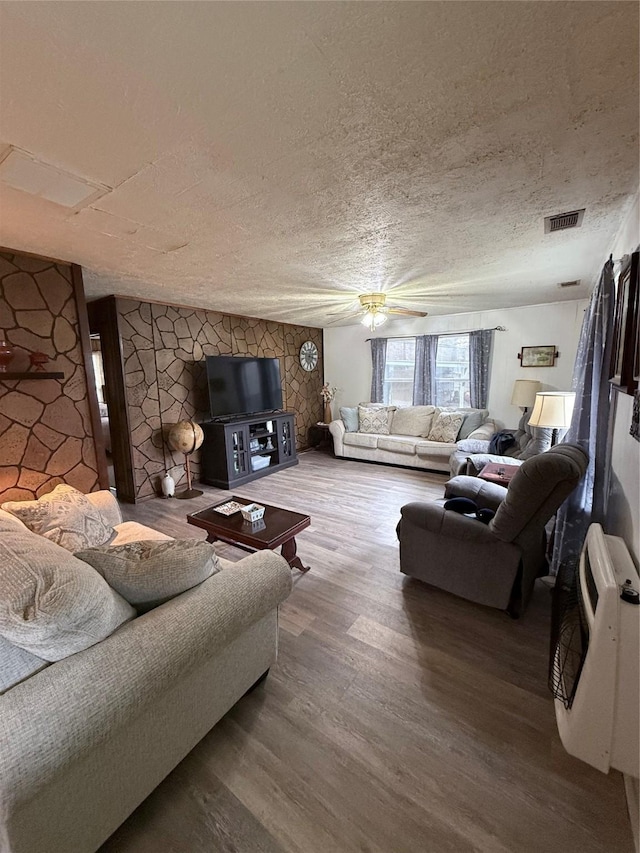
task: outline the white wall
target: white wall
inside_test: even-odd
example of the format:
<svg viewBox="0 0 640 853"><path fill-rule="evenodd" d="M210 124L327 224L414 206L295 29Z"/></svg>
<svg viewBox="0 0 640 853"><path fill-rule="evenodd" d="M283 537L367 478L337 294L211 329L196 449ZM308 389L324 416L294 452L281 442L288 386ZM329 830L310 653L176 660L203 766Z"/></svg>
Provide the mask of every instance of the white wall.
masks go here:
<svg viewBox="0 0 640 853"><path fill-rule="evenodd" d="M514 379L520 378L541 380L543 390L570 390L576 350L587 300L575 300L520 308L493 310L474 313L388 321L376 336L361 325L324 329L324 359L325 379L339 389L334 406L335 416L339 405L351 405L370 399L371 363L370 346L365 339L373 336L388 337L405 335L410 336L505 326L507 331L494 333L494 344L491 370L488 407L492 416L508 426L517 426L521 411L510 403ZM521 368L517 357L522 346L555 344L561 355L553 368Z"/></svg>

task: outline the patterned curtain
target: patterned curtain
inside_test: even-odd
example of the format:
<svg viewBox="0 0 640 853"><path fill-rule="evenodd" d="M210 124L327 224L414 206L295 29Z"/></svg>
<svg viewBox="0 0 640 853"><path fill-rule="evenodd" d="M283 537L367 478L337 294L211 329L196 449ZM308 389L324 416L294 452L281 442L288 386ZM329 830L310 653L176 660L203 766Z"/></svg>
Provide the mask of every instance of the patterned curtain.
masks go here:
<svg viewBox="0 0 640 853"><path fill-rule="evenodd" d="M577 393L571 425L562 441L580 445L589 454L589 464L584 478L560 508L557 514L554 548L551 571L556 574L570 564L576 564L589 525L593 522L601 522L604 516L607 468L607 449L610 393L609 376L611 358L615 296L612 261L607 261L585 314L575 363L572 388Z"/></svg>
<svg viewBox="0 0 640 853"><path fill-rule="evenodd" d="M372 338L370 342L371 343L372 363L372 371L371 394L370 398L371 402L384 402L384 381L386 360L387 338Z"/></svg>
<svg viewBox="0 0 640 853"><path fill-rule="evenodd" d="M438 339L438 335L422 335L415 338L415 358L413 392L413 405L436 405L436 363Z"/></svg>
<svg viewBox="0 0 640 853"><path fill-rule="evenodd" d="M470 407L483 409L487 407L489 381L489 372L493 340L493 330L477 330L469 333L469 356L470 378Z"/></svg>

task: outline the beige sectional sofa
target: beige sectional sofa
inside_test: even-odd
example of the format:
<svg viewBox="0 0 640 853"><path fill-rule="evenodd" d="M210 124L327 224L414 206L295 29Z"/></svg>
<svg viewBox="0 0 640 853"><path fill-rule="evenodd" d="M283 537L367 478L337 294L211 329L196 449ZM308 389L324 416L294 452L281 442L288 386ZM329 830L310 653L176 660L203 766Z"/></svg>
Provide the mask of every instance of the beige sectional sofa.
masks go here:
<svg viewBox="0 0 640 853"><path fill-rule="evenodd" d="M450 472L450 458L457 448L457 442L432 441L425 437L429 432L433 416L440 410L433 406L422 407L406 407L402 411L405 425L411 409L422 409L425 419L422 427L418 418L416 427L405 427L422 433L413 435L395 432L394 422L398 422L397 412L392 415L389 435L354 431L348 431L342 418L334 421L329 425L335 456L444 472ZM490 438L496 428L494 422L487 419L487 412L475 416L477 420L484 423L484 428L477 426L480 431L477 436L483 439ZM477 430L469 432L465 437L476 437ZM482 410L461 410L468 414Z"/></svg>
<svg viewBox="0 0 640 853"><path fill-rule="evenodd" d="M199 585L126 623L101 642L47 666L6 691L0 698L0 850L4 853L93 853L217 722L273 665L277 651L277 609L291 589L291 571L285 559L270 551L260 551L234 563L220 560L222 569ZM87 496L117 532L113 544L144 539L169 539L166 535L133 522L123 522L117 502L107 491ZM0 535L24 525L13 516L0 510ZM32 537L34 554L42 538L24 528L24 537ZM70 553L60 548L62 560Z"/></svg>

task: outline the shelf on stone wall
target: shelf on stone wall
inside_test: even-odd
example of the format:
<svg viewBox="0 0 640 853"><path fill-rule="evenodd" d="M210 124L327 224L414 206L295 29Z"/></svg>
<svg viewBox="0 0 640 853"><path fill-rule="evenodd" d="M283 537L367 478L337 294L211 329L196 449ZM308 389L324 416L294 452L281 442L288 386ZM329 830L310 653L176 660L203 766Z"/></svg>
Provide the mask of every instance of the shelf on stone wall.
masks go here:
<svg viewBox="0 0 640 853"><path fill-rule="evenodd" d="M5 372L0 372L0 380L10 381L21 380L33 380L56 379L60 380L64 378L63 372L11 372L7 371Z"/></svg>

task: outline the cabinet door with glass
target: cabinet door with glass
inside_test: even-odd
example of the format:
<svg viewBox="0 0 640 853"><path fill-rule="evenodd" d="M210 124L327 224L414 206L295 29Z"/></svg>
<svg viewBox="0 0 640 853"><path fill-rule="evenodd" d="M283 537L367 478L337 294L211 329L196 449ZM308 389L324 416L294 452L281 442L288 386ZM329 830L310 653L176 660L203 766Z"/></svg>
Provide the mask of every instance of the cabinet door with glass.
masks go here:
<svg viewBox="0 0 640 853"><path fill-rule="evenodd" d="M295 426L293 416L286 416L278 419L277 424L279 452L279 463L287 462L296 457L295 436Z"/></svg>
<svg viewBox="0 0 640 853"><path fill-rule="evenodd" d="M227 436L226 445L228 457L228 472L230 480L245 476L250 472L248 431L246 425L229 425L227 428Z"/></svg>

